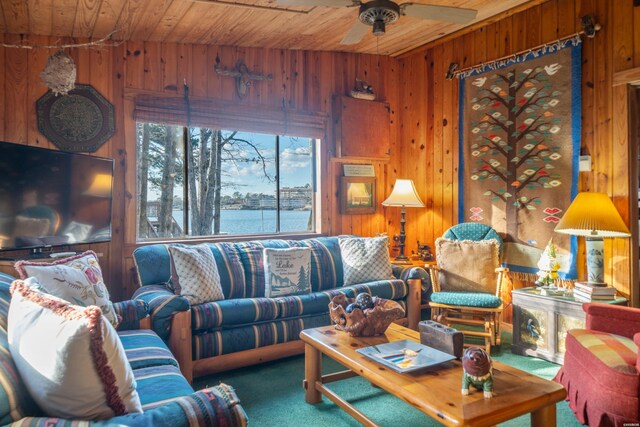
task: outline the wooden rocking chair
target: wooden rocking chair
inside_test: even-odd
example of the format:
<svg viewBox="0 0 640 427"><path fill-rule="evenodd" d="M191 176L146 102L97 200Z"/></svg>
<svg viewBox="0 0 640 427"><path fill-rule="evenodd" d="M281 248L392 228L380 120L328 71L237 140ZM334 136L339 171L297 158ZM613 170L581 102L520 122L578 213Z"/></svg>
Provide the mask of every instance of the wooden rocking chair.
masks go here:
<svg viewBox="0 0 640 427"><path fill-rule="evenodd" d="M464 335L484 338L486 351L490 352L491 345L501 345L501 316L503 309L501 296L503 280L509 269L500 267L502 251L502 240L496 231L485 224L473 223L463 223L452 227L440 238L436 240L436 257L437 265L427 265L431 278L433 290L430 304L433 320L448 326L476 327L469 329L461 329Z"/></svg>

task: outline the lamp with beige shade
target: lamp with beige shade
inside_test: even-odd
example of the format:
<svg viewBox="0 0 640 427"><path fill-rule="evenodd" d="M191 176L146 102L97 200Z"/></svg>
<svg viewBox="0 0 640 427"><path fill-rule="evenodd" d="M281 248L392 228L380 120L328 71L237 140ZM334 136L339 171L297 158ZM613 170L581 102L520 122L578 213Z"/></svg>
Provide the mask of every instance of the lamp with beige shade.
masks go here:
<svg viewBox="0 0 640 427"><path fill-rule="evenodd" d="M394 259L394 263L401 264L409 264L411 263L409 259L404 253L405 239L406 239L405 230L405 207L424 207L424 204L420 198L415 188L413 181L409 179L396 179L392 193L382 203L383 206L401 206L401 215L399 241L399 255Z"/></svg>

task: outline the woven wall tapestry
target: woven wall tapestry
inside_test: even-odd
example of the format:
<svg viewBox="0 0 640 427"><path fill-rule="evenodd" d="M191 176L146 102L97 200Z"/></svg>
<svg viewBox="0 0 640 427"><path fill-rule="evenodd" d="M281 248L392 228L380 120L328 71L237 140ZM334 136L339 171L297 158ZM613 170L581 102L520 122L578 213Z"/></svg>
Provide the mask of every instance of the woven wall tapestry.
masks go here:
<svg viewBox="0 0 640 427"><path fill-rule="evenodd" d="M581 118L581 63L580 38L576 37L496 63L482 65L460 74L460 113L459 222L483 222L497 230L505 239L503 263L523 279L535 279L536 265L550 238L557 245L561 279L576 279L576 237L554 233L554 228L577 193Z"/></svg>

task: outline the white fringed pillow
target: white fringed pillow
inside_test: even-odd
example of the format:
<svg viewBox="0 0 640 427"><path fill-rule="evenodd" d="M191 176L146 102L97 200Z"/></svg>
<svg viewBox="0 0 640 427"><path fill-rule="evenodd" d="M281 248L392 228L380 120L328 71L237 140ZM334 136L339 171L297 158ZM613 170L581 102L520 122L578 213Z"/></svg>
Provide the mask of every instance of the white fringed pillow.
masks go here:
<svg viewBox="0 0 640 427"><path fill-rule="evenodd" d="M50 262L19 261L14 265L22 280L28 277L36 277L43 291L77 305L86 307L92 305L98 306L109 322L115 327L119 325L119 320L114 310L107 287L104 282L97 255L92 251L87 251L80 254Z"/></svg>
<svg viewBox="0 0 640 427"><path fill-rule="evenodd" d="M66 301L39 291L20 280L15 280L10 288L12 296L8 317L8 341L11 354L22 379L34 400L48 416L69 419L98 420L131 413L141 413L142 409L133 374L116 331L103 317L97 306L81 307L73 305Z"/></svg>
<svg viewBox="0 0 640 427"><path fill-rule="evenodd" d="M388 248L388 241L387 237L378 237L376 238L340 238L339 243L343 265L344 279L344 286L364 283L372 281L393 279L393 277Z"/></svg>

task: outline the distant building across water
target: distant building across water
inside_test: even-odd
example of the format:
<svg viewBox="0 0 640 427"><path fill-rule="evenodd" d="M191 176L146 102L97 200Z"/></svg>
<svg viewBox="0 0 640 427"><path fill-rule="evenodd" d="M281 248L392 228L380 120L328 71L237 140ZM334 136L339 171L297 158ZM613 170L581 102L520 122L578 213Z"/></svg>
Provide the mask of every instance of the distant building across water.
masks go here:
<svg viewBox="0 0 640 427"><path fill-rule="evenodd" d="M297 210L306 208L310 209L312 205L312 190L309 185L304 187L284 187L280 189L280 210ZM276 209L277 202L275 196L264 194L247 194L243 204L244 209Z"/></svg>

